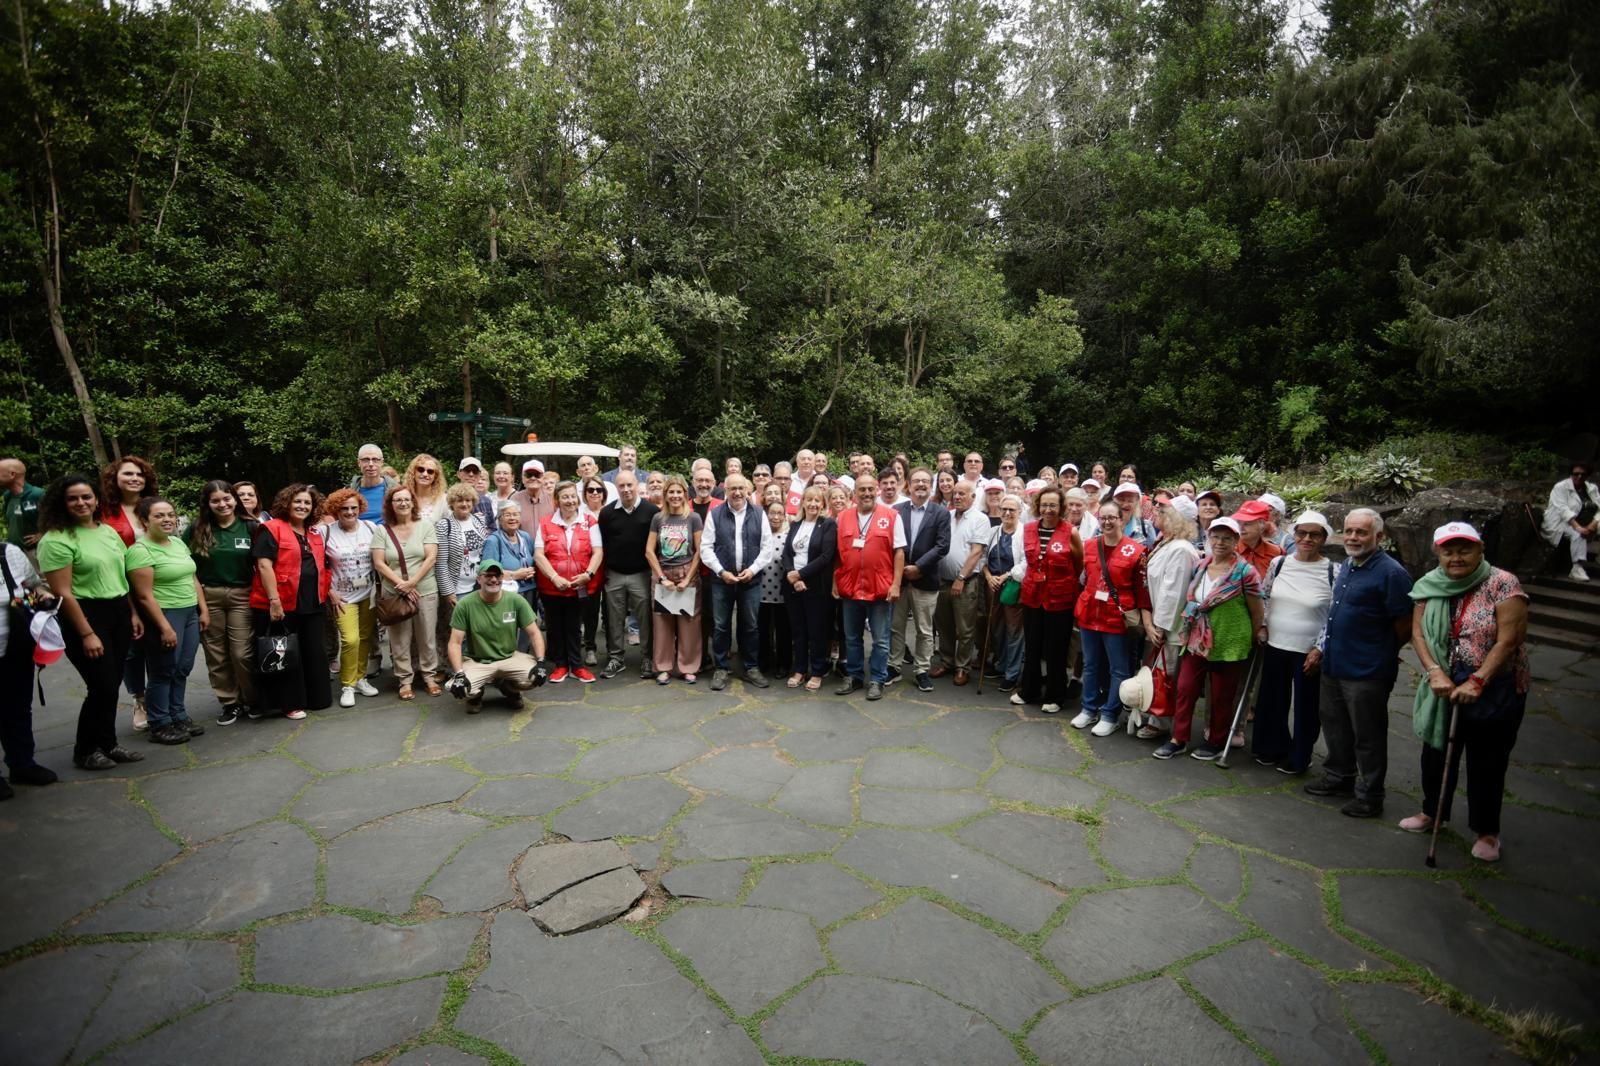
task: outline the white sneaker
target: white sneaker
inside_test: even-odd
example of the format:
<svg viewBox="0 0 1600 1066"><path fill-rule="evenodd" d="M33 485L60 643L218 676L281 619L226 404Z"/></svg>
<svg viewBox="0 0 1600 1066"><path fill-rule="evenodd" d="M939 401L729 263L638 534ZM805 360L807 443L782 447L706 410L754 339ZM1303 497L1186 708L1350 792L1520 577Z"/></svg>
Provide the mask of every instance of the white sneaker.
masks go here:
<svg viewBox="0 0 1600 1066"><path fill-rule="evenodd" d="M1114 720L1108 720L1102 719L1092 728L1092 734L1097 737L1105 737L1111 735L1117 731L1117 722Z"/></svg>
<svg viewBox="0 0 1600 1066"><path fill-rule="evenodd" d="M1071 721L1071 725L1077 729L1082 729L1086 728L1096 721L1097 716L1093 715L1086 711L1080 711Z"/></svg>
<svg viewBox="0 0 1600 1066"><path fill-rule="evenodd" d="M379 690L365 678L360 678L354 686L354 690L359 694L366 697L374 697L379 695Z"/></svg>
<svg viewBox="0 0 1600 1066"><path fill-rule="evenodd" d="M1059 704L1051 703L1046 703L1041 706L1041 711L1046 714L1058 714L1061 709Z"/></svg>
<svg viewBox="0 0 1600 1066"><path fill-rule="evenodd" d="M341 693L339 699L339 705L344 708L349 708L355 705L355 686L342 686Z"/></svg>
<svg viewBox="0 0 1600 1066"><path fill-rule="evenodd" d="M1575 563L1568 576L1573 580L1589 582L1590 578L1583 564L1579 563Z"/></svg>
<svg viewBox="0 0 1600 1066"><path fill-rule="evenodd" d="M1014 692L1009 696L1009 701L1012 705L1019 706L1025 706L1025 701L1018 692Z"/></svg>

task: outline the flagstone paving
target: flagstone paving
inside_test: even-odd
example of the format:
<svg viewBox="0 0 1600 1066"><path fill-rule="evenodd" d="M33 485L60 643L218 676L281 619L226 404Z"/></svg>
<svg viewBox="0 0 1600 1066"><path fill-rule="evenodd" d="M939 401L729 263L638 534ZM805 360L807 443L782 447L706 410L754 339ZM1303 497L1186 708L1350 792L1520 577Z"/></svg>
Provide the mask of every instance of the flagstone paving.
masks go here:
<svg viewBox="0 0 1600 1066"><path fill-rule="evenodd" d="M1101 740L975 687L922 693L897 685L878 703L733 684L728 693L621 678L545 688L519 713L494 701L472 718L447 697L402 704L390 691L347 710L215 727L183 748L151 747L123 726L148 761L96 775L69 766L79 684L66 666L44 672L48 706L35 709L41 759L64 779L0 804L0 1063L212 1064L791 1063L1469 1063L1600 1060L1600 658L1533 649L1536 683L1508 779L1504 862L1488 868L1470 860L1464 796L1433 871L1422 865L1428 842L1394 827L1419 801L1408 670L1391 703L1391 791L1384 819L1356 822L1240 753L1227 770L1184 758L1164 765L1123 732ZM190 709L208 725L216 706L197 667Z"/></svg>

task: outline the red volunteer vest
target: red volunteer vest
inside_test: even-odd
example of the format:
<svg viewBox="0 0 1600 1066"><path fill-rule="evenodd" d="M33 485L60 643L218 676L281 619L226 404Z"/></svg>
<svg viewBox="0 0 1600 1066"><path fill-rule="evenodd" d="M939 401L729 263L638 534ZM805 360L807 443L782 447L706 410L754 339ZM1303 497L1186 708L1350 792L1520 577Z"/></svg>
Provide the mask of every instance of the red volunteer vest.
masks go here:
<svg viewBox="0 0 1600 1066"><path fill-rule="evenodd" d="M1071 525L1063 522L1057 525L1049 542L1041 551L1039 522L1031 522L1024 528L1024 549L1026 557L1026 570L1021 593L1021 602L1024 606L1054 611L1072 610L1080 590L1076 564L1071 553Z"/></svg>
<svg viewBox="0 0 1600 1066"><path fill-rule="evenodd" d="M566 528L555 520L555 515L544 518L540 526L543 552L547 560L560 577L571 580L587 569L593 553L588 534L591 521L585 517L574 527L570 552L567 546ZM577 593L573 590L558 591L544 573L539 572L535 581L542 595L562 597L576 597ZM588 595L594 595L603 582L603 566L587 584Z"/></svg>
<svg viewBox="0 0 1600 1066"><path fill-rule="evenodd" d="M301 561L299 540L291 526L285 521L270 517L262 520L258 529L270 532L277 544L277 553L274 561L275 581L279 599L285 612L293 612L298 602L298 586L301 570ZM324 530L320 525L307 525L306 536L318 573L319 599L326 603L331 583L331 572L326 567ZM258 570L253 571L249 603L251 607L263 610L269 609L269 601Z"/></svg>
<svg viewBox="0 0 1600 1066"><path fill-rule="evenodd" d="M856 548L855 542L862 532L859 512L853 507L840 514L837 520L838 536L838 561L836 565L836 579L841 597L854 600L871 601L884 601L893 582L894 561L893 530L896 513L878 503L867 521L864 547Z"/></svg>

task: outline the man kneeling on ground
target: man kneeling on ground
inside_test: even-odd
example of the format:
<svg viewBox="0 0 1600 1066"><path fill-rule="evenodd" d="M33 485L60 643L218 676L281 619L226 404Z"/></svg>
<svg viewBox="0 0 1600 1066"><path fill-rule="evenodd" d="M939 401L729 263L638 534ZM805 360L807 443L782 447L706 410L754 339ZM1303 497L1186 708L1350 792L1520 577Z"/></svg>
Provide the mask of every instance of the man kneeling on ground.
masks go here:
<svg viewBox="0 0 1600 1066"><path fill-rule="evenodd" d="M503 593L503 569L497 560L485 559L478 565L477 590L460 598L452 614L448 658L453 673L447 686L452 695L465 701L469 715L481 711L484 686L494 683L515 710L524 707L522 691L543 684L549 674L541 664L545 651L544 637L537 626L533 609L522 596ZM533 655L517 651L518 631L527 633Z"/></svg>

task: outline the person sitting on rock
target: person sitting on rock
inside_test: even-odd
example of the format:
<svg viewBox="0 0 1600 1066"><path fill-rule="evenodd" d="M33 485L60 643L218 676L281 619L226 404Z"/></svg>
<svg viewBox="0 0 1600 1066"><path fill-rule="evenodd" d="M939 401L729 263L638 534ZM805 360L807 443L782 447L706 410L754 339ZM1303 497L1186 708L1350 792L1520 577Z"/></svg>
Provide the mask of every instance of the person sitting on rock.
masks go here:
<svg viewBox="0 0 1600 1066"><path fill-rule="evenodd" d="M1589 577L1585 567L1588 551L1588 541L1600 526L1600 488L1587 481L1592 465L1581 460L1572 464L1570 479L1561 481L1552 488L1544 517L1543 533L1549 544L1558 545L1564 537L1568 542L1571 564L1569 575L1573 580L1588 581Z"/></svg>
<svg viewBox="0 0 1600 1066"><path fill-rule="evenodd" d="M484 559L478 566L477 590L460 597L452 613L448 658L453 673L447 686L452 695L465 701L468 714L477 714L481 709L483 689L493 682L515 710L523 708L522 691L543 684L548 675L539 661L544 655L544 638L536 623L534 610L524 597L503 593L504 569L497 559ZM517 651L518 633L525 633L534 654Z"/></svg>

